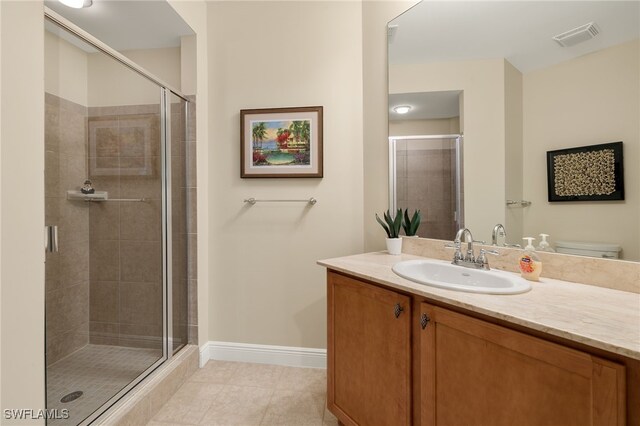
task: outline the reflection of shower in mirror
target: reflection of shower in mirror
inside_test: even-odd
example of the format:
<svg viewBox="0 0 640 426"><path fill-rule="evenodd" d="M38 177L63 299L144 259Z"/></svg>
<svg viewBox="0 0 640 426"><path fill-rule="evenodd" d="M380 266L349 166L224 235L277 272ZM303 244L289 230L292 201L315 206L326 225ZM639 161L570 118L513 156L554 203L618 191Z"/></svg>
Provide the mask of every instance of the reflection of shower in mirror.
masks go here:
<svg viewBox="0 0 640 426"><path fill-rule="evenodd" d="M462 136L458 134L448 135L401 136L389 137L389 168L390 208L393 212L398 208L421 211L423 218L416 235L427 238L453 239L457 230L464 226L462 210L463 206L462 175Z"/></svg>

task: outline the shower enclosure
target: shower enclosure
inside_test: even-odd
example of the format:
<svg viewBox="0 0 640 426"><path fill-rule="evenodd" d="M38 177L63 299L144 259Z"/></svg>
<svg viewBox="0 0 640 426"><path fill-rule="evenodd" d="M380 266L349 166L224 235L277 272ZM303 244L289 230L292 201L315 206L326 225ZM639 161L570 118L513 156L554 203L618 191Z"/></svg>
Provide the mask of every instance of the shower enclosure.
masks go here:
<svg viewBox="0 0 640 426"><path fill-rule="evenodd" d="M45 115L46 365L47 408L67 415L47 422L53 425L73 425L91 422L152 371L188 342L187 311L187 214L186 153L188 101L184 96L121 55L53 13L48 13L45 28Z"/></svg>
<svg viewBox="0 0 640 426"><path fill-rule="evenodd" d="M422 214L422 221L417 233L419 237L450 240L454 238L456 231L464 226L462 171L462 135L447 135L401 136L389 137L389 192L390 208L393 213L399 208L412 210L419 209Z"/></svg>

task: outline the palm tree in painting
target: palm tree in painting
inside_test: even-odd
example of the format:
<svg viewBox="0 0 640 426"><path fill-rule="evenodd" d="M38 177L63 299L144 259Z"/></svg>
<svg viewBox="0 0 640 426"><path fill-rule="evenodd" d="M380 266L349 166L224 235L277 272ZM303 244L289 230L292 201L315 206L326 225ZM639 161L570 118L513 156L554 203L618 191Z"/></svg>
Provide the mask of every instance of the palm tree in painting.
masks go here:
<svg viewBox="0 0 640 426"><path fill-rule="evenodd" d="M308 144L310 141L310 121L306 120L302 122L301 135L302 140Z"/></svg>
<svg viewBox="0 0 640 426"><path fill-rule="evenodd" d="M262 141L266 139L266 123L262 122L253 125L252 133L254 145L254 148L256 148L258 141L260 144L260 149L262 149Z"/></svg>
<svg viewBox="0 0 640 426"><path fill-rule="evenodd" d="M310 123L307 119L303 121L293 121L289 127L290 132L292 133L296 142L302 141L308 143L309 143L310 139Z"/></svg>
<svg viewBox="0 0 640 426"><path fill-rule="evenodd" d="M289 127L289 129L293 135L296 142L300 142L302 134L303 121L293 121Z"/></svg>

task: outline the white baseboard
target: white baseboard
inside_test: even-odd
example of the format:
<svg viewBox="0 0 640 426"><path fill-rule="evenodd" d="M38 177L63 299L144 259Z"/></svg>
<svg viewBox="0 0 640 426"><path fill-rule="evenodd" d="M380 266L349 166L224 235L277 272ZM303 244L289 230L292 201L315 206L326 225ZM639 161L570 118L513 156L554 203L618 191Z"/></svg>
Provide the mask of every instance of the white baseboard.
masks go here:
<svg viewBox="0 0 640 426"><path fill-rule="evenodd" d="M280 346L225 342L209 341L200 347L200 367L204 366L208 360L212 360L246 362L298 367L319 368L326 368L326 349L320 349Z"/></svg>

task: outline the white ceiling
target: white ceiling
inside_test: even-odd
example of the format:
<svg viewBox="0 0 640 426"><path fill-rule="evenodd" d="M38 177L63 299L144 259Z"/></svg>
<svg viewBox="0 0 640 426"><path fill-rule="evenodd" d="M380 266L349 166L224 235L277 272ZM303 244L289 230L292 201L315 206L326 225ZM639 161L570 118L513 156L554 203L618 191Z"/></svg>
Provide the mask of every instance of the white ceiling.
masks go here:
<svg viewBox="0 0 640 426"><path fill-rule="evenodd" d="M121 51L139 49L170 47L178 47L182 36L195 34L192 30L166 1L156 0L140 0L136 1L122 0L94 0L91 7L80 9L74 9L66 6L55 0L45 0L45 5L116 50Z"/></svg>
<svg viewBox="0 0 640 426"><path fill-rule="evenodd" d="M409 120L432 119L439 119L450 118L459 116L459 99L460 91L442 91L438 92L391 94L389 96L389 120ZM405 114L399 114L392 110L393 108L401 105L408 105L412 107L411 111Z"/></svg>
<svg viewBox="0 0 640 426"><path fill-rule="evenodd" d="M389 47L389 61L394 64L405 63L420 63L497 58L505 58L523 73L536 69L542 68L639 37L640 33L640 1L431 1L425 0L389 23L398 27ZM601 33L595 38L569 48L561 48L551 37L590 22L595 22Z"/></svg>

